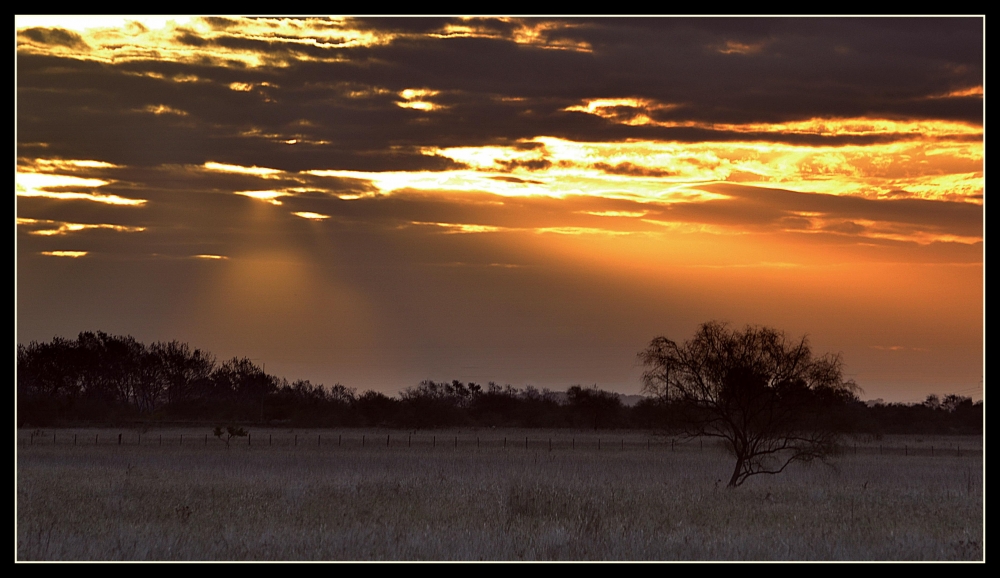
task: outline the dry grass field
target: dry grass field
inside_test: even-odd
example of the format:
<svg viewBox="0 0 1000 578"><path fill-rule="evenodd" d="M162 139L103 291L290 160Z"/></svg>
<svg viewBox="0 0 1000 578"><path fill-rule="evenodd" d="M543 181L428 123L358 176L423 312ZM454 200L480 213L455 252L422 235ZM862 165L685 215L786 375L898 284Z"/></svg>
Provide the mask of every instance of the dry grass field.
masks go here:
<svg viewBox="0 0 1000 578"><path fill-rule="evenodd" d="M367 430L257 430L228 447L203 429L126 431L119 446L117 430L20 431L17 450L17 560L26 560L953 560L983 560L984 512L982 439L965 437L889 437L873 440L851 440L831 464L796 465L779 476L757 476L735 491L724 488L734 462L713 442L676 443L646 434L521 430L411 432Z"/></svg>

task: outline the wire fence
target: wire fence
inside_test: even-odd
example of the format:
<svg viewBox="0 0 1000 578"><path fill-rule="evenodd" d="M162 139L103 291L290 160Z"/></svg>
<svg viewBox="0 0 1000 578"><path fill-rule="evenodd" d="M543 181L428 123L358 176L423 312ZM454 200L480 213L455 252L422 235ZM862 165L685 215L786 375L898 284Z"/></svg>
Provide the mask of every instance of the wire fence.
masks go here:
<svg viewBox="0 0 1000 578"><path fill-rule="evenodd" d="M133 446L152 447L221 447L278 448L409 449L541 451L620 451L699 452L724 450L725 446L718 439L621 436L502 436L427 434L359 434L299 433L295 434L250 432L245 436L217 436L210 434L167 434L130 432L108 433L67 433L27 432L18 434L18 446L103 447ZM850 455L983 457L981 448L948 443L943 445L913 444L848 443L837 445L834 455Z"/></svg>

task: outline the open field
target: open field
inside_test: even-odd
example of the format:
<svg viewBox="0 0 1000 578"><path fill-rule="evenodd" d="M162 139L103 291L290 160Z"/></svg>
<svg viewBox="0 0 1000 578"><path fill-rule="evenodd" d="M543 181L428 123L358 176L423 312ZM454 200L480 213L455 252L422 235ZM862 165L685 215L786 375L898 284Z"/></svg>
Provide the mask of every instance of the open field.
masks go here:
<svg viewBox="0 0 1000 578"><path fill-rule="evenodd" d="M81 429L19 432L17 475L17 559L22 560L982 560L984 527L982 438L968 437L889 436L875 440L849 440L831 466L798 464L779 476L757 476L735 491L723 488L734 462L713 442L672 443L670 439L641 433L503 430L417 432L374 430L252 430L250 439L234 438L230 449L203 429L134 431Z"/></svg>

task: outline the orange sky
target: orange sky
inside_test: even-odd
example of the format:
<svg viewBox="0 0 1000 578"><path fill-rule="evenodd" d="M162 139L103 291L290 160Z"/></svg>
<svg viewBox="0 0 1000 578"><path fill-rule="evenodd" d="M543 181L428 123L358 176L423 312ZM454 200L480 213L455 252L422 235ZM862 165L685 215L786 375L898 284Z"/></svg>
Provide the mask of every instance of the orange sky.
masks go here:
<svg viewBox="0 0 1000 578"><path fill-rule="evenodd" d="M225 357L248 356L278 375L391 393L425 379L528 384L560 390L579 383L632 394L641 389L635 355L657 334L683 341L708 319L775 326L794 336L807 334L817 353L839 352L866 397L918 402L930 393L983 396L983 22L982 18L296 19L17 17L17 332L20 343L98 329L150 341L178 339Z"/></svg>

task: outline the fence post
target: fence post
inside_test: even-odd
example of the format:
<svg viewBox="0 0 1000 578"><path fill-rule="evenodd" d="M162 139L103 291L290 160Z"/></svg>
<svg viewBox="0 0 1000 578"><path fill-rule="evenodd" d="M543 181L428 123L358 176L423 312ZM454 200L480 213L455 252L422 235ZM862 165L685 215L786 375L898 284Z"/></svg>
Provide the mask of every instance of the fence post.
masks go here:
<svg viewBox="0 0 1000 578"><path fill-rule="evenodd" d="M272 434L269 434L269 446L273 445L272 444Z"/></svg>
<svg viewBox="0 0 1000 578"><path fill-rule="evenodd" d="M321 434L318 434L317 437L317 445L320 446L321 446Z"/></svg>
<svg viewBox="0 0 1000 578"><path fill-rule="evenodd" d="M53 433L53 445L57 444L56 443L56 433Z"/></svg>
<svg viewBox="0 0 1000 578"><path fill-rule="evenodd" d="M411 447L412 439L412 434L408 434L408 448Z"/></svg>
<svg viewBox="0 0 1000 578"><path fill-rule="evenodd" d="M296 446L297 446L297 434L295 434L294 439L293 445Z"/></svg>
<svg viewBox="0 0 1000 578"><path fill-rule="evenodd" d="M526 435L525 440L525 448L527 451L528 447L528 438Z"/></svg>
<svg viewBox="0 0 1000 578"><path fill-rule="evenodd" d="M908 456L908 446L906 445L904 445L904 455L907 456Z"/></svg>
<svg viewBox="0 0 1000 578"><path fill-rule="evenodd" d="M365 441L366 437L367 436L363 435L362 440L362 447L366 446L365 445Z"/></svg>
<svg viewBox="0 0 1000 578"><path fill-rule="evenodd" d="M599 437L598 442L598 450L602 449L601 448L601 440Z"/></svg>
<svg viewBox="0 0 1000 578"><path fill-rule="evenodd" d="M387 434L387 447L391 446L390 445L390 434Z"/></svg>
<svg viewBox="0 0 1000 578"><path fill-rule="evenodd" d="M338 437L338 446L339 448L342 444L342 434L339 434Z"/></svg>
<svg viewBox="0 0 1000 578"><path fill-rule="evenodd" d="M503 446L505 450L507 443L507 439L505 436L504 439Z"/></svg>
<svg viewBox="0 0 1000 578"><path fill-rule="evenodd" d="M183 443L183 434L180 435L180 441L179 443L182 447Z"/></svg>
<svg viewBox="0 0 1000 578"><path fill-rule="evenodd" d="M77 445L77 434L74 434L74 446Z"/></svg>
<svg viewBox="0 0 1000 578"><path fill-rule="evenodd" d="M456 449L458 445L457 440L457 436L455 436L454 441L454 446Z"/></svg>
<svg viewBox="0 0 1000 578"><path fill-rule="evenodd" d="M553 451L552 450L552 441L550 437L549 439L549 452Z"/></svg>
<svg viewBox="0 0 1000 578"><path fill-rule="evenodd" d="M118 435L118 445L122 445L122 435L120 432Z"/></svg>
<svg viewBox="0 0 1000 578"><path fill-rule="evenodd" d="M436 447L436 435L434 436L432 436L432 447Z"/></svg>
<svg viewBox="0 0 1000 578"><path fill-rule="evenodd" d="M162 434L159 434L158 445L162 446Z"/></svg>

